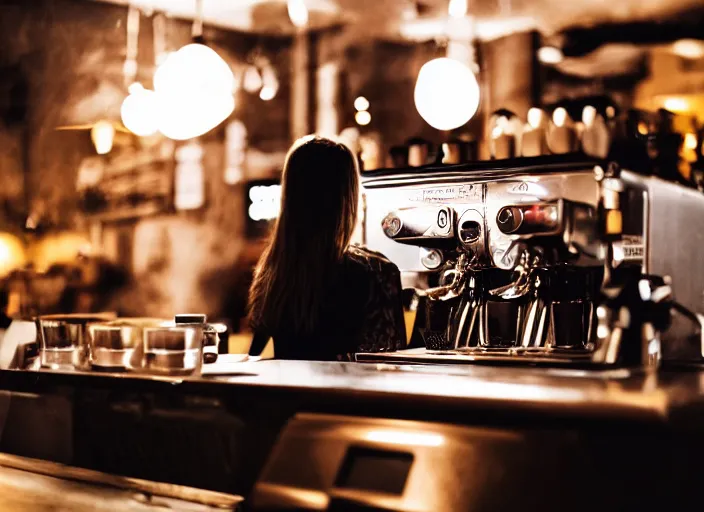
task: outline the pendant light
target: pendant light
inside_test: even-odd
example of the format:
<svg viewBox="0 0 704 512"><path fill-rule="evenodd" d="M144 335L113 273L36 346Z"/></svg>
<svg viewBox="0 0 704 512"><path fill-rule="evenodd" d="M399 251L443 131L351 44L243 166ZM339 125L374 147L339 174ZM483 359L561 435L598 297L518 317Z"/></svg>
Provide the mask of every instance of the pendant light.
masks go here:
<svg viewBox="0 0 704 512"><path fill-rule="evenodd" d="M466 16L468 11L467 0L450 0L448 7L448 13L451 18L462 18Z"/></svg>
<svg viewBox="0 0 704 512"><path fill-rule="evenodd" d="M261 78L262 76L262 86L259 93L259 97L264 101L269 101L275 97L279 88L279 83L276 74L272 65L267 60L267 62L262 71Z"/></svg>
<svg viewBox="0 0 704 512"><path fill-rule="evenodd" d="M478 110L480 98L480 88L475 73L474 55L471 38L467 38L467 25L472 22L467 17L467 0L451 0L448 6L448 53L446 57L434 59L422 66L418 76L414 92L414 102L419 113L426 122L438 130L452 130L466 124Z"/></svg>
<svg viewBox="0 0 704 512"><path fill-rule="evenodd" d="M130 86L129 90L130 94L124 100L121 107L121 119L125 127L137 136L149 136L155 134L158 128L158 119L159 115L158 100L154 91L146 89L139 83L135 83Z"/></svg>
<svg viewBox="0 0 704 512"><path fill-rule="evenodd" d="M127 44L126 59L123 68L125 83L128 87L129 95L124 99L120 109L122 124L131 132L139 136L150 136L157 132L158 107L154 92L147 90L139 83L135 81L137 76L138 66L137 62L140 18L140 11L131 5L128 9L127 26Z"/></svg>
<svg viewBox="0 0 704 512"><path fill-rule="evenodd" d="M160 115L158 122L158 128L161 133L174 140L185 140L199 136L213 129L230 116L235 106L234 98L235 80L230 66L212 49L204 44L202 34L202 0L196 0L197 11L192 30L193 42L183 47L168 57L158 68L154 77L154 89L158 97Z"/></svg>
<svg viewBox="0 0 704 512"><path fill-rule="evenodd" d="M309 18L309 12L304 0L287 0L287 9L289 17L293 25L299 29L303 28L308 24Z"/></svg>
<svg viewBox="0 0 704 512"><path fill-rule="evenodd" d="M112 150L115 134L115 128L111 122L102 120L95 123L91 129L91 139L95 147L97 154L102 155L108 154Z"/></svg>
<svg viewBox="0 0 704 512"><path fill-rule="evenodd" d="M414 93L414 99L417 110L426 122L438 130L451 130L466 124L474 115L478 109L480 93L479 85L475 75L467 66L456 60L449 58L437 58L423 65L419 73Z"/></svg>

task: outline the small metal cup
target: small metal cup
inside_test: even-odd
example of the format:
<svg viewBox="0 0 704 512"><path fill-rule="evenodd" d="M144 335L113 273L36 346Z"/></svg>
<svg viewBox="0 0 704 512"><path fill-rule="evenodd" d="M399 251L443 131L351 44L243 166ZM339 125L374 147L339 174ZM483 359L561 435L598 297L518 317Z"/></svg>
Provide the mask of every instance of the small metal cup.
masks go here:
<svg viewBox="0 0 704 512"><path fill-rule="evenodd" d="M203 352L203 328L198 326L190 325L182 326L147 328L143 330L143 344L144 348L143 367L146 372L167 375L199 375L202 366Z"/></svg>
<svg viewBox="0 0 704 512"><path fill-rule="evenodd" d="M140 362L134 360L134 354L138 345L135 341L136 328L127 326L118 326L106 324L89 325L88 331L91 354L91 365L93 369L116 370L123 370L134 369Z"/></svg>
<svg viewBox="0 0 704 512"><path fill-rule="evenodd" d="M143 340L143 329L148 328L164 327L172 324L167 320L155 318L122 318L112 321L93 324L88 327L88 334L91 351L91 365L94 370L101 370L118 371L122 370L131 371L141 371L143 364L144 345Z"/></svg>
<svg viewBox="0 0 704 512"><path fill-rule="evenodd" d="M39 341L40 362L42 367L59 370L71 370L75 369L86 370L90 368L90 347L88 342L87 325L92 322L107 321L115 318L115 314L107 313L97 313L99 314L50 315L38 317L36 321Z"/></svg>

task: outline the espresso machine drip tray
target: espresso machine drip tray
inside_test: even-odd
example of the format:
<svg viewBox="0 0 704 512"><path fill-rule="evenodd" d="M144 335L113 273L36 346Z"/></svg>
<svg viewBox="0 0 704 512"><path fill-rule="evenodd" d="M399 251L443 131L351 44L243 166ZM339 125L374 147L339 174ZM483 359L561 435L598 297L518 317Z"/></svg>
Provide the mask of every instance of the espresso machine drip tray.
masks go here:
<svg viewBox="0 0 704 512"><path fill-rule="evenodd" d="M568 348L553 348L555 349L517 347L513 348L483 348L474 347L449 350L431 350L424 348L417 348L385 353L356 353L356 361L361 362L377 362L419 364L479 364L556 367L564 368L613 369L613 365L608 365L594 362L592 357L593 351L584 349Z"/></svg>

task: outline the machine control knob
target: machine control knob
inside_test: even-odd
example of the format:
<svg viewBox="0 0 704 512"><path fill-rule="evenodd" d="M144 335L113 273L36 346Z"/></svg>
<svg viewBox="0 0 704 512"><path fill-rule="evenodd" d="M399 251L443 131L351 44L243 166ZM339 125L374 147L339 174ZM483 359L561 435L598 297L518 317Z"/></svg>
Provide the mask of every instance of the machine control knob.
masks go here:
<svg viewBox="0 0 704 512"><path fill-rule="evenodd" d="M437 223L438 227L442 229L446 229L448 225L449 221L449 216L448 211L443 209L438 212Z"/></svg>
<svg viewBox="0 0 704 512"><path fill-rule="evenodd" d="M386 236L390 238L394 238L401 230L403 224L400 218L393 214L389 214L382 222L382 229Z"/></svg>
<svg viewBox="0 0 704 512"><path fill-rule="evenodd" d="M506 234L511 234L516 232L522 225L524 218L523 212L519 207L513 206L502 207L497 214L497 223L500 230Z"/></svg>
<svg viewBox="0 0 704 512"><path fill-rule="evenodd" d="M427 269L432 270L436 270L443 264L444 260L442 253L438 250L434 249L429 249L421 247L420 250L420 258L421 262Z"/></svg>
<svg viewBox="0 0 704 512"><path fill-rule="evenodd" d="M505 206L497 213L497 224L500 230L505 234L516 234L523 235L546 234L554 233L558 230L560 223L560 210L557 202L551 203L527 204L517 206Z"/></svg>

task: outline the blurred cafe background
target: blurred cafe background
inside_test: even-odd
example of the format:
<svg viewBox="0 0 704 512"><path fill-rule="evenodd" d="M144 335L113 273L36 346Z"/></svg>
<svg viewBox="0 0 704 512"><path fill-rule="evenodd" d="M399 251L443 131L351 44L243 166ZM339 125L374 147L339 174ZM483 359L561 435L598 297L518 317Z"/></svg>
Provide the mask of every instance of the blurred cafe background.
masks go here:
<svg viewBox="0 0 704 512"><path fill-rule="evenodd" d="M702 157L701 130L704 107L704 5L699 0L313 0L0 0L0 286L4 328L12 318L52 313L115 311L121 316L170 317L175 313L198 312L228 324L232 331L246 337L246 297L252 271L278 207L279 179L287 149L296 138L312 133L343 138L358 154L363 170L573 151L596 117L607 123L631 109L668 112L677 130L678 179L697 186ZM550 128L553 138L539 137L529 145L530 133ZM458 67L441 58L448 56L465 64ZM199 91L184 99L182 91Z"/></svg>

